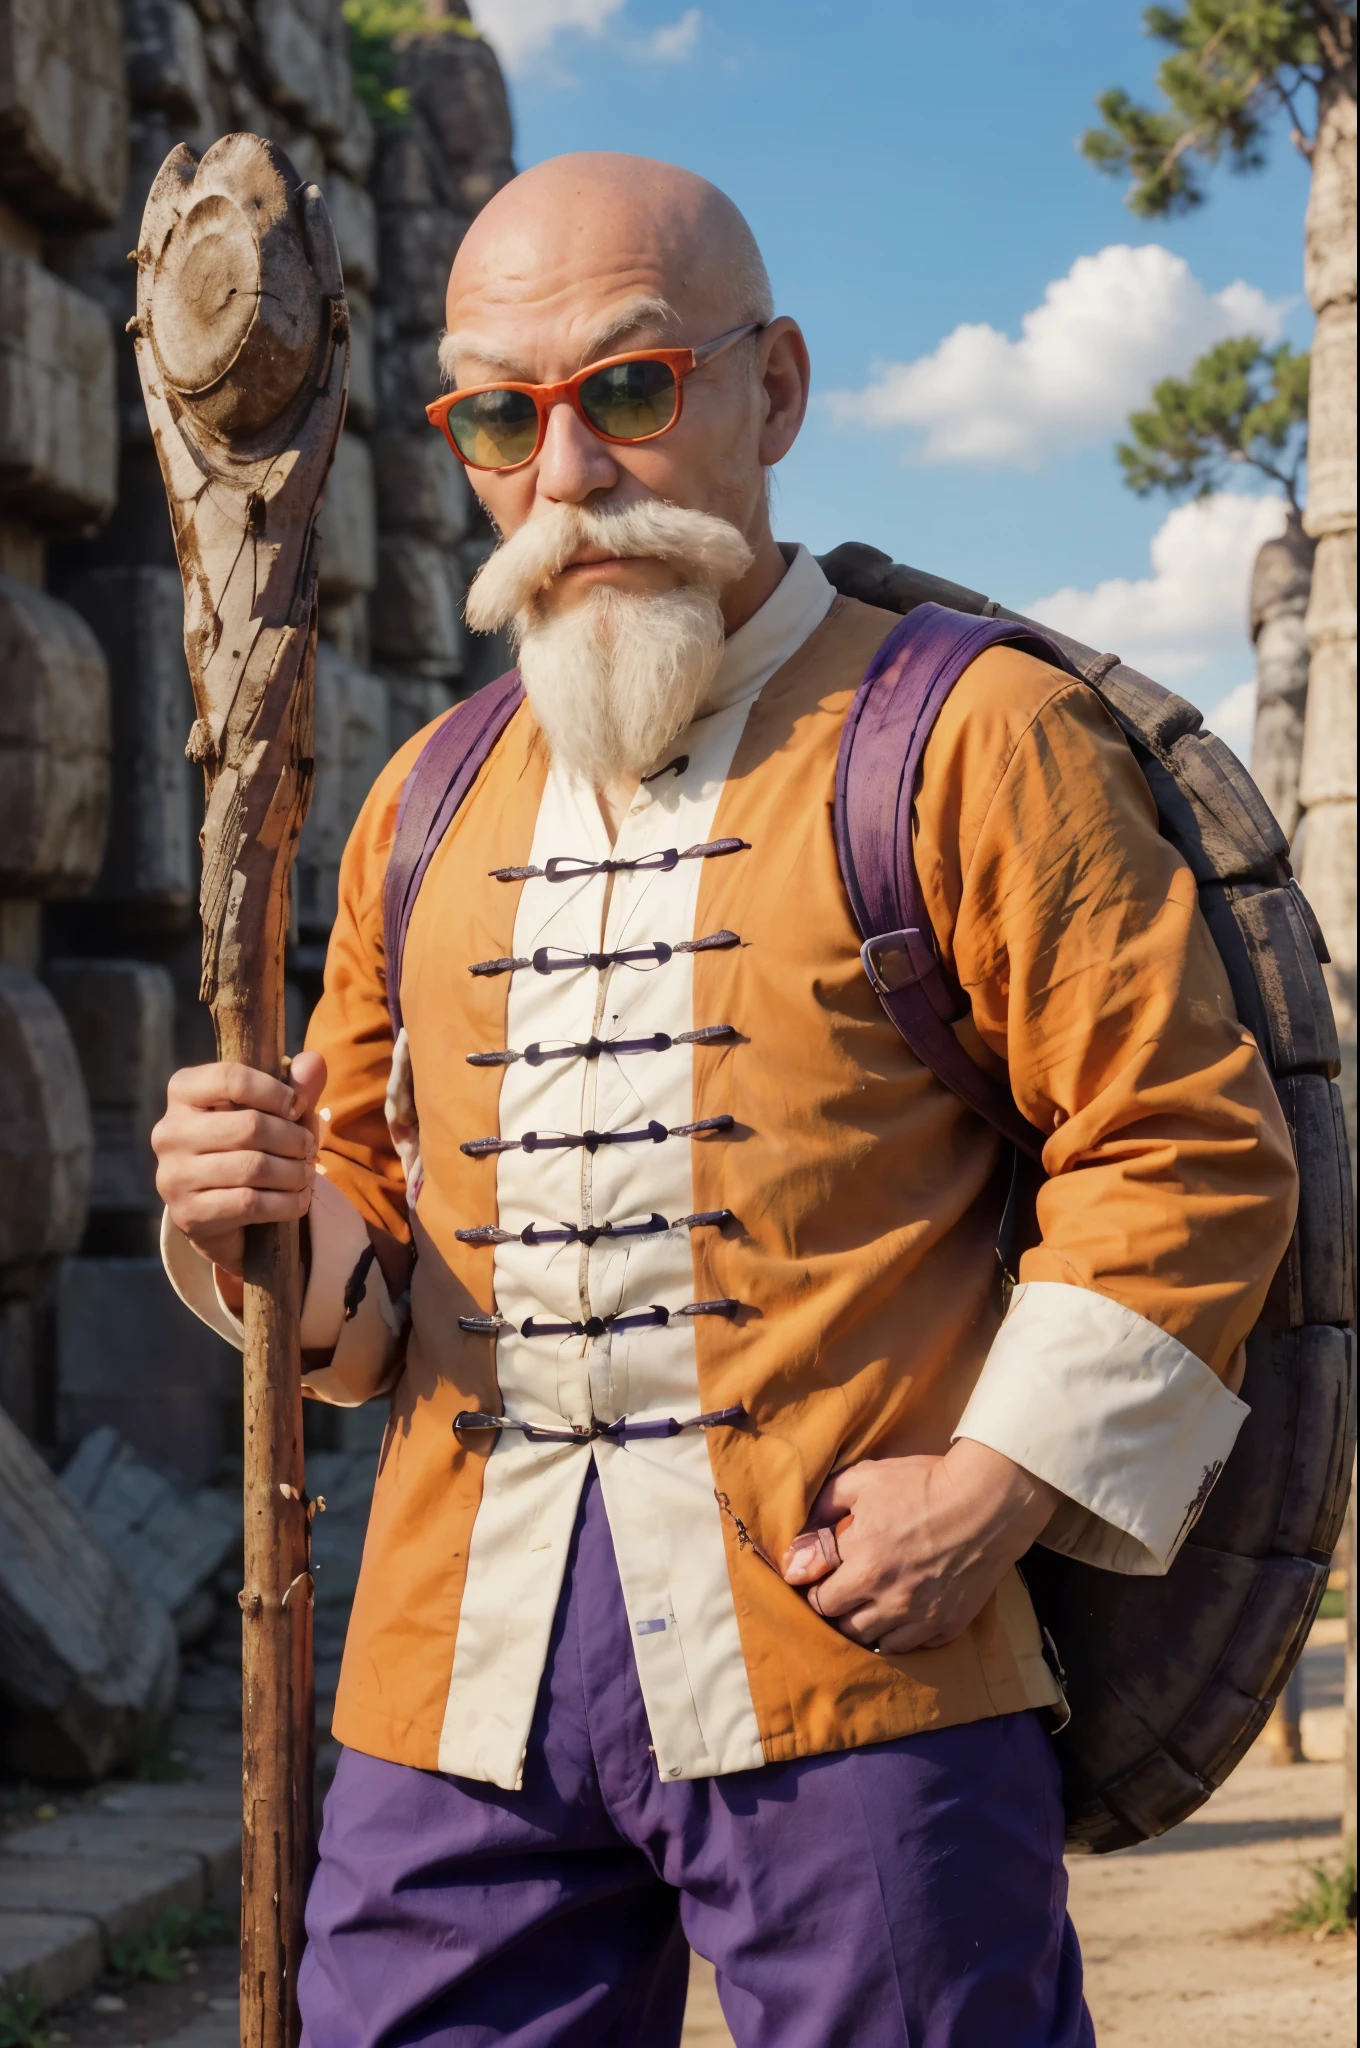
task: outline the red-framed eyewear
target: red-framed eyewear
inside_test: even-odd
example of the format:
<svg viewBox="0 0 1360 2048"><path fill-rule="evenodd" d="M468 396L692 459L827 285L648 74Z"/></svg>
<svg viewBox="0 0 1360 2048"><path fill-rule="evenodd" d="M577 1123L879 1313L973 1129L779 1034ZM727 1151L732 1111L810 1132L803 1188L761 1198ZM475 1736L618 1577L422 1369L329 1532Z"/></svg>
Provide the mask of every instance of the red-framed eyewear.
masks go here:
<svg viewBox="0 0 1360 2048"><path fill-rule="evenodd" d="M469 468L506 471L529 464L540 453L552 408L568 403L592 433L606 442L626 444L652 440L673 429L682 415L684 379L763 326L755 321L729 331L696 348L654 348L621 354L588 366L560 383L499 382L451 391L426 407L427 417L442 432L456 456Z"/></svg>

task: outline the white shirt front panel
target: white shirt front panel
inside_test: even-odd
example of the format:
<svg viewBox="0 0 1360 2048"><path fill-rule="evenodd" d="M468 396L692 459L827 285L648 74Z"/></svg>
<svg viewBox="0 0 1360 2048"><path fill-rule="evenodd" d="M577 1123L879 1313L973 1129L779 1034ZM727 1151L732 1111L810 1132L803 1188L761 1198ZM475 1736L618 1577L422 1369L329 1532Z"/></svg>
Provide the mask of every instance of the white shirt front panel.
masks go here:
<svg viewBox="0 0 1360 2048"><path fill-rule="evenodd" d="M506 1416L551 1428L692 1418L700 1412L693 1321L676 1313L693 1302L690 1143L724 1142L718 1134L503 1152L497 1157L498 1226L508 1232L665 1221L665 1232L562 1244L499 1243L495 1250L497 1376ZM668 1438L594 1443L659 1771L672 1779L749 1768L764 1760L737 1631L705 1433L692 1429ZM472 1544L440 1754L442 1770L517 1785L586 1462L587 1447L536 1445L507 1430L491 1455ZM708 843L726 775L755 695L824 618L833 594L814 561L801 549L766 607L729 639L711 710L676 740L657 774L639 787L612 847L594 793L554 762L548 775L528 865L543 870L552 858L628 861ZM693 1120L694 1060L722 1057L722 1046L671 1045L661 1050L515 1061L503 1075L500 1137L668 1132ZM672 951L669 958L514 972L508 999L507 1046L515 1051L676 1036L726 1019L693 1016L692 955ZM534 875L523 883L512 946L515 958L641 951L694 939L701 858L561 881ZM667 1324L589 1335L521 1334L525 1321L569 1324L648 1311L666 1308Z"/></svg>

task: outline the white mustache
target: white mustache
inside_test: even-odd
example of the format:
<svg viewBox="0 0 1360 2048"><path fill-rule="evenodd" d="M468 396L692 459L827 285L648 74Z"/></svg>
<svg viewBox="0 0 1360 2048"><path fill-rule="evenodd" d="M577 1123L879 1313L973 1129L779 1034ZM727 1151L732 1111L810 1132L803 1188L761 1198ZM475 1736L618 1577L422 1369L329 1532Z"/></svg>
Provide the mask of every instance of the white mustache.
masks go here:
<svg viewBox="0 0 1360 2048"><path fill-rule="evenodd" d="M716 593L744 574L755 556L738 528L716 516L655 500L644 500L609 512L586 506L560 505L536 516L498 545L477 573L466 599L466 620L474 630L488 633L517 622L522 630L527 621L521 617L583 547L597 547L615 557L659 559L677 565L685 582Z"/></svg>

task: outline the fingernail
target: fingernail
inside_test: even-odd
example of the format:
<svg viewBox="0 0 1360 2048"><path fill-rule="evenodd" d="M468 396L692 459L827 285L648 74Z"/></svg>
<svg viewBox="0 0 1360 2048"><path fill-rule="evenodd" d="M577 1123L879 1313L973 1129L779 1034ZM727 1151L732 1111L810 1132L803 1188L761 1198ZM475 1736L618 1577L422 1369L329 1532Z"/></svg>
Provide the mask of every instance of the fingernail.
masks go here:
<svg viewBox="0 0 1360 2048"><path fill-rule="evenodd" d="M784 1553L783 1564L784 1575L789 1578L801 1578L821 1562L821 1551L815 1534L802 1534L793 1540Z"/></svg>

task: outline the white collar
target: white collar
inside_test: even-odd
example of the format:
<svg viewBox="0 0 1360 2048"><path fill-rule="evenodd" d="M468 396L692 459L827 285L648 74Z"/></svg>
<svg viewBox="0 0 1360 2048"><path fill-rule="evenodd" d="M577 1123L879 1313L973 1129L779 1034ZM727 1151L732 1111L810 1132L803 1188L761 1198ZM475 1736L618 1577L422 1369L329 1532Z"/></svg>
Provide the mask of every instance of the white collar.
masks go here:
<svg viewBox="0 0 1360 2048"><path fill-rule="evenodd" d="M807 547L800 544L793 547L786 572L770 596L752 617L727 638L722 659L708 696L707 713L728 707L756 693L798 650L826 617L836 593Z"/></svg>

